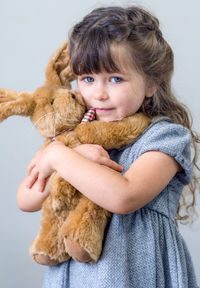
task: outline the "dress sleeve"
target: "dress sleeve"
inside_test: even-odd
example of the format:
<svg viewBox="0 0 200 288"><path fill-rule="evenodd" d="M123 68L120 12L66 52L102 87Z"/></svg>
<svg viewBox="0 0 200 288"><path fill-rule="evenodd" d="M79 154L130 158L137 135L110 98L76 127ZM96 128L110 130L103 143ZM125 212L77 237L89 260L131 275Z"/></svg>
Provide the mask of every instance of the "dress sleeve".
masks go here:
<svg viewBox="0 0 200 288"><path fill-rule="evenodd" d="M184 185L186 185L190 183L192 176L191 151L191 134L189 130L185 127L179 124L175 124L170 120L159 121L152 124L140 140L139 156L144 153L148 151L160 151L167 154L171 156L180 164L183 169L180 173L177 173L178 180Z"/></svg>

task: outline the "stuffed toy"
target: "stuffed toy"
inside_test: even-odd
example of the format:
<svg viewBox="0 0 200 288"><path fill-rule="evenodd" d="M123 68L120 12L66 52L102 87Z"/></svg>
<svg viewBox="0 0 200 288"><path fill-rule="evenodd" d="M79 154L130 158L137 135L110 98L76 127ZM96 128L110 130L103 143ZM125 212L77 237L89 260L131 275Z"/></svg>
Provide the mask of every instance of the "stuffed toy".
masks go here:
<svg viewBox="0 0 200 288"><path fill-rule="evenodd" d="M73 148L81 144L95 144L102 145L104 149L116 149L129 144L135 140L147 127L150 123L150 119L141 113L137 113L122 120L110 122L93 121L85 123L80 123L87 111L81 96L77 91L71 90L71 82L75 78L70 68L70 64L68 54L68 44L66 41L53 55L49 61L46 70L46 81L45 85L39 88L34 92L18 92L14 90L4 89L0 89L0 122L11 116L18 115L29 117L42 136L46 138L43 145L44 148L55 139L62 142L69 147ZM35 262L45 265L55 265L67 260L71 257L77 261L95 263L100 257L105 228L112 213L105 210L89 200L62 178L54 171L49 180L50 194L43 203L40 227L37 237L33 241L30 248L30 255Z"/></svg>

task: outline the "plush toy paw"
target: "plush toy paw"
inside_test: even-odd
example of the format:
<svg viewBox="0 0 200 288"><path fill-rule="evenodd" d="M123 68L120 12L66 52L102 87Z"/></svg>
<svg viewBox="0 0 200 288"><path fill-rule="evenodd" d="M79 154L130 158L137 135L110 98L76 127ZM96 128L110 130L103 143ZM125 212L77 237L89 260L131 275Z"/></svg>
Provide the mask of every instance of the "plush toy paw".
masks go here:
<svg viewBox="0 0 200 288"><path fill-rule="evenodd" d="M83 261L78 262L88 262L93 263L97 262L100 256L102 248L102 239L103 241L105 227L108 222L109 217L110 213L93 203L84 196L79 202L75 210L71 211L69 215L63 225L61 230L62 236L63 234L66 250L66 251L70 256L76 260L76 258L81 260L83 257Z"/></svg>
<svg viewBox="0 0 200 288"><path fill-rule="evenodd" d="M64 241L66 241L66 245L68 254L72 257L75 261L83 263L84 262L91 262L93 260L90 256L88 252L83 248L81 246L79 243L70 238L68 238Z"/></svg>
<svg viewBox="0 0 200 288"><path fill-rule="evenodd" d="M57 230L51 231L51 229L48 230L44 230L40 231L40 233L32 243L30 247L30 251L29 252L32 259L35 262L42 265L52 266L67 261L70 257L68 253L66 253L65 249L65 245L63 239L60 237L58 240L57 235L59 238L59 233ZM48 218L50 219L49 222L52 218ZM46 237L44 237L45 235L46 233Z"/></svg>
<svg viewBox="0 0 200 288"><path fill-rule="evenodd" d="M34 261L38 263L39 264L43 265L52 266L59 264L59 261L52 259L47 255L41 254L38 254L34 255Z"/></svg>

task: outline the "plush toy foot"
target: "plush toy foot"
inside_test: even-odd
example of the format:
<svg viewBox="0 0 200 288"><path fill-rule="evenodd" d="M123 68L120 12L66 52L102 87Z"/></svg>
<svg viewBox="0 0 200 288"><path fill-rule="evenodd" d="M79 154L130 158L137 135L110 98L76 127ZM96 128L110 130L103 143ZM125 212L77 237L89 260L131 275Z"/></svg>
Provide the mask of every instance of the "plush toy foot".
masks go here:
<svg viewBox="0 0 200 288"><path fill-rule="evenodd" d="M84 262L89 262L93 260L90 256L88 252L83 248L81 247L79 243L70 238L67 238L66 241L67 251L68 253L75 261L83 263Z"/></svg>
<svg viewBox="0 0 200 288"><path fill-rule="evenodd" d="M43 265L52 266L56 265L60 262L59 261L52 259L48 256L43 254L37 254L35 255L34 256L34 261L38 263L39 264Z"/></svg>
<svg viewBox="0 0 200 288"><path fill-rule="evenodd" d="M55 235L51 238L55 241L55 245L52 245L52 243L42 239L42 237L38 237L32 241L30 248L30 255L33 261L39 264L49 266L57 265L58 264L68 260L71 257L66 253L65 249L65 245L63 240L63 238L61 242L56 241L57 240ZM56 244L59 243L59 246Z"/></svg>
<svg viewBox="0 0 200 288"><path fill-rule="evenodd" d="M93 203L89 200L83 196L79 202L76 208L70 212L66 220L63 224L61 230L65 243L66 251L70 256L76 260L81 262L85 262L96 263L100 256L102 248L102 242L104 235L104 231L106 226L108 222L108 218L110 217L110 213Z"/></svg>

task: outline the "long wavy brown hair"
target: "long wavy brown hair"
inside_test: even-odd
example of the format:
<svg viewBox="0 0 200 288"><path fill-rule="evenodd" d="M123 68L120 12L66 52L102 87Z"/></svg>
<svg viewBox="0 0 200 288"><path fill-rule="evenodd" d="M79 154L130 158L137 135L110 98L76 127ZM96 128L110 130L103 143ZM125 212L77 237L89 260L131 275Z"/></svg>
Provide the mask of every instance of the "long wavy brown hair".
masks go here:
<svg viewBox="0 0 200 288"><path fill-rule="evenodd" d="M193 154L192 163L194 167L191 183L184 190L180 200L176 219L184 223L192 222L194 218L195 212L196 194L198 182L197 172L200 170L197 164L197 145L200 141L199 138L192 128L192 117L186 106L178 101L173 95L171 87L171 79L174 68L174 56L171 48L164 38L160 29L158 19L150 13L139 7L132 6L127 8L117 7L103 7L94 10L89 14L79 23L74 26L69 37L69 52L71 61L72 69L76 75L98 73L103 70L110 72L119 72L120 70L118 66L112 57L111 48L115 44L126 45L129 49L133 65L142 73L149 82L155 84L157 89L152 98L146 98L140 110L153 119L162 115L170 117L175 123L182 124L190 130L192 137L192 142Z"/></svg>

